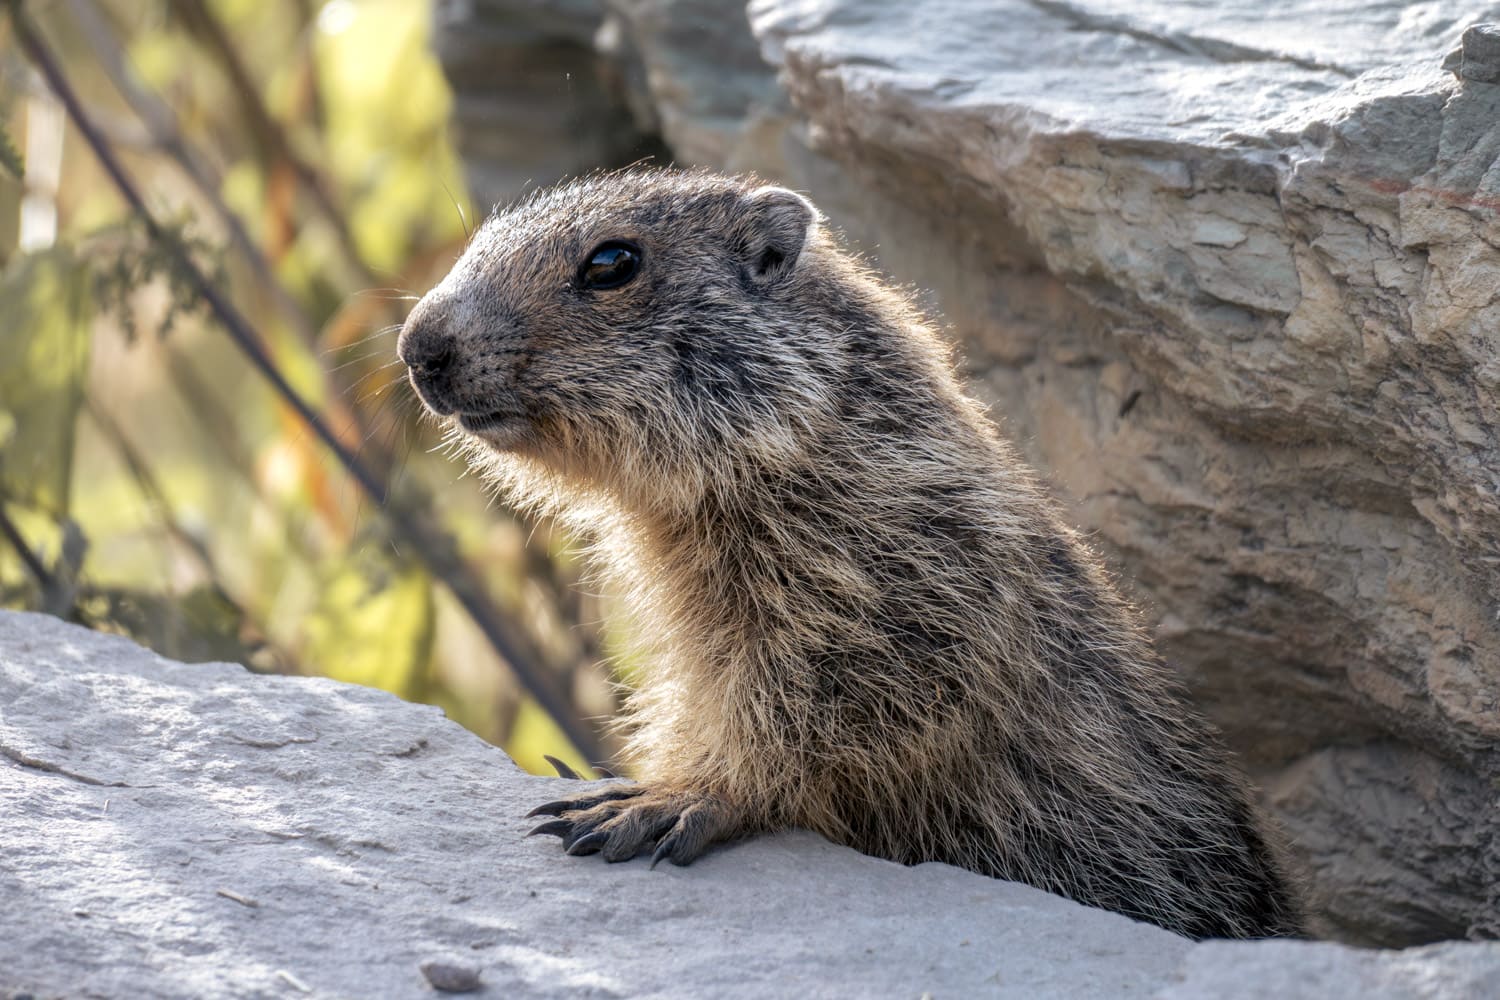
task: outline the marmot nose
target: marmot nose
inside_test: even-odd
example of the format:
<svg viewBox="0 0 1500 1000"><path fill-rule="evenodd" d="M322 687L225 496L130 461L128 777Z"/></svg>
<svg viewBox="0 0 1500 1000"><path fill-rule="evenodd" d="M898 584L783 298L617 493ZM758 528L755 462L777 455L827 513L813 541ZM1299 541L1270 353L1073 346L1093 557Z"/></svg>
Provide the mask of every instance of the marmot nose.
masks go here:
<svg viewBox="0 0 1500 1000"><path fill-rule="evenodd" d="M443 374L451 367L456 355L453 339L446 335L428 330L406 330L398 348L398 354L415 376L434 376Z"/></svg>

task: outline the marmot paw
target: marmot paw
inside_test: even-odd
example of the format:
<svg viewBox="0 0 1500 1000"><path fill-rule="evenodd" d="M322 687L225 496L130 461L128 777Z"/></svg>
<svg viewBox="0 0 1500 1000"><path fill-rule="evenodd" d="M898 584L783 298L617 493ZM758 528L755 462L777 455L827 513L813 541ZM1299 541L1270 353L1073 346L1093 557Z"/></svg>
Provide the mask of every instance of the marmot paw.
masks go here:
<svg viewBox="0 0 1500 1000"><path fill-rule="evenodd" d="M600 854L611 863L629 860L654 845L651 868L665 858L680 866L690 864L712 843L732 833L734 812L721 800L702 792L663 790L637 785L614 785L603 790L543 804L527 814L559 817L534 828L528 835L547 834L560 836L568 855Z"/></svg>

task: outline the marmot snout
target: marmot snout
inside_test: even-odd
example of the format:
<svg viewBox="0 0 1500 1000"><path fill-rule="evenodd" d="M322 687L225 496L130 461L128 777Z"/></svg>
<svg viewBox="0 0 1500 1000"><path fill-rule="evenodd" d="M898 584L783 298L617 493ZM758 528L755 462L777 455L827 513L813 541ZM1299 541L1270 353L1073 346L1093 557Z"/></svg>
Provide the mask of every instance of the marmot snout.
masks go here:
<svg viewBox="0 0 1500 1000"><path fill-rule="evenodd" d="M871 854L910 864L934 860L1025 882L1197 937L1296 934L1299 922L1289 889L1223 747L1187 702L1102 568L957 381L945 347L913 305L841 251L806 198L744 178L641 169L592 177L538 194L489 218L450 274L413 310L398 348L426 405L446 419L471 461L517 504L562 517L595 539L600 566L626 590L655 667L629 702L630 755L642 782L609 785L539 808L570 851L622 861L644 851L685 865L717 839L801 825Z"/></svg>

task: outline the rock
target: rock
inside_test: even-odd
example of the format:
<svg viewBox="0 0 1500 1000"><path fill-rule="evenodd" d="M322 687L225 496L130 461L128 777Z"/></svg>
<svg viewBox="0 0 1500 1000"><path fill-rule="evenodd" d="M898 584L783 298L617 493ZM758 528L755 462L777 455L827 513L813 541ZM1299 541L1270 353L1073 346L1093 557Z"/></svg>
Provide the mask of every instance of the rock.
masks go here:
<svg viewBox="0 0 1500 1000"><path fill-rule="evenodd" d="M932 287L999 414L1114 557L1158 623L1158 641L1265 786L1312 875L1326 932L1369 943L1400 943L1495 932L1499 909L1500 567L1500 225L1500 88L1484 83L1496 7L1476 4L1364 6L1332 18L1323 4L1234 2L1204 6L1068 2L755 0L751 23L819 149L874 186L927 208L933 227L916 254L881 259L902 278ZM962 271L994 276L1003 296L976 311L974 282L945 276ZM1462 35L1462 81L1441 72L1442 52ZM998 220L986 240L968 235L976 217Z"/></svg>
<svg viewBox="0 0 1500 1000"><path fill-rule="evenodd" d="M1453 943L1399 951L1376 952L1298 942L1280 941L1247 945L1224 942L1203 943L1190 951L1171 985L1156 995L1161 1000L1263 1000L1268 997L1331 996L1441 1000L1476 1000L1494 995L1500 979L1491 957L1494 946Z"/></svg>
<svg viewBox="0 0 1500 1000"><path fill-rule="evenodd" d="M1406 944L1500 931L1500 436L1500 87L1493 83L1500 5L1474 2L1334 5L1307 0L1144 5L1102 0L753 0L747 15L731 0L610 0L602 36L643 128L658 130L681 163L754 170L807 192L894 279L922 288L957 340L975 388L1114 564L1155 627L1159 644L1264 788L1309 876L1322 933L1361 943ZM526 4L499 0L473 15L478 24Z"/></svg>
<svg viewBox="0 0 1500 1000"><path fill-rule="evenodd" d="M427 707L329 680L255 675L238 666L170 662L119 637L98 634L40 615L0 612L0 910L16 916L0 939L0 995L411 997L433 989L481 989L499 996L788 996L906 995L1023 997L1245 995L1246 983L1275 982L1284 1000L1302 997L1445 996L1500 975L1500 943L1446 945L1388 955L1328 944L1250 943L1197 945L1157 928L1025 887L934 864L904 869L796 831L717 849L687 870L567 858L550 838L526 839L525 811L571 784L525 775L501 753Z"/></svg>
<svg viewBox="0 0 1500 1000"><path fill-rule="evenodd" d="M664 137L678 163L713 165L733 171L784 168L779 149L791 115L791 106L776 84L774 75L762 59L743 7L717 0L610 0L604 54L622 66L635 68L625 73L637 88L631 106L641 109L640 124Z"/></svg>
<svg viewBox="0 0 1500 1000"><path fill-rule="evenodd" d="M621 84L594 52L593 37L603 22L603 0L520 0L498 4L463 0L437 0L431 41L455 90L454 115L457 145L464 157L478 205L486 212L493 201L510 199L526 189L600 167L617 167L661 152L660 145L637 129Z"/></svg>
<svg viewBox="0 0 1500 1000"><path fill-rule="evenodd" d="M1500 83L1500 24L1474 24L1465 30L1458 52L1459 60L1455 69L1458 75L1467 80L1483 83Z"/></svg>

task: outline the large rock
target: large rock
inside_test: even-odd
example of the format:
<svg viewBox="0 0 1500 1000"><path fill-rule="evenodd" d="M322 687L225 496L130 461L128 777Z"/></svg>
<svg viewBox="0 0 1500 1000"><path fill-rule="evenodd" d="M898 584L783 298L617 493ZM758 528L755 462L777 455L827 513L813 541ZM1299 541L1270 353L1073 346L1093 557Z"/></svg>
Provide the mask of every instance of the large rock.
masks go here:
<svg viewBox="0 0 1500 1000"><path fill-rule="evenodd" d="M659 131L680 162L758 171L804 189L893 277L922 288L950 325L979 393L1116 565L1155 625L1159 643L1262 785L1305 867L1323 933L1368 943L1399 944L1500 933L1500 442L1500 28L1500 6L1469 1L1362 4L1307 0L1129 3L1119 0L753 0L747 13L733 0L609 0L598 45L626 83L640 128Z"/></svg>
<svg viewBox="0 0 1500 1000"><path fill-rule="evenodd" d="M525 840L527 808L578 786L525 775L501 753L427 707L329 680L262 676L225 664L187 665L44 616L0 611L0 912L10 915L0 936L0 996L307 997L411 997L430 993L431 984L474 985L494 996L943 996L1052 997L1245 996L1250 983L1275 983L1280 998L1467 997L1500 976L1500 944L1449 945L1384 955L1327 944L1229 943L1195 945L1168 932L1031 889L934 864L909 869L837 848L808 833L788 833L716 850L688 870L567 858L552 839Z"/></svg>
<svg viewBox="0 0 1500 1000"><path fill-rule="evenodd" d="M1467 4L1349 5L1337 17L1324 2L1153 4L1149 20L1122 3L755 2L751 22L820 146L878 185L935 208L937 242L966 248L955 268L1016 270L1020 258L1065 283L1083 329L1039 341L1006 301L957 327L1000 408L1084 520L1113 550L1159 620L1159 640L1265 784L1311 869L1329 931L1389 943L1500 931L1496 780L1500 775L1500 603L1500 408L1500 87L1444 70L1444 55L1465 36L1459 69L1480 76L1487 33L1463 28L1500 10ZM975 240L962 204L975 202L1005 226Z"/></svg>

